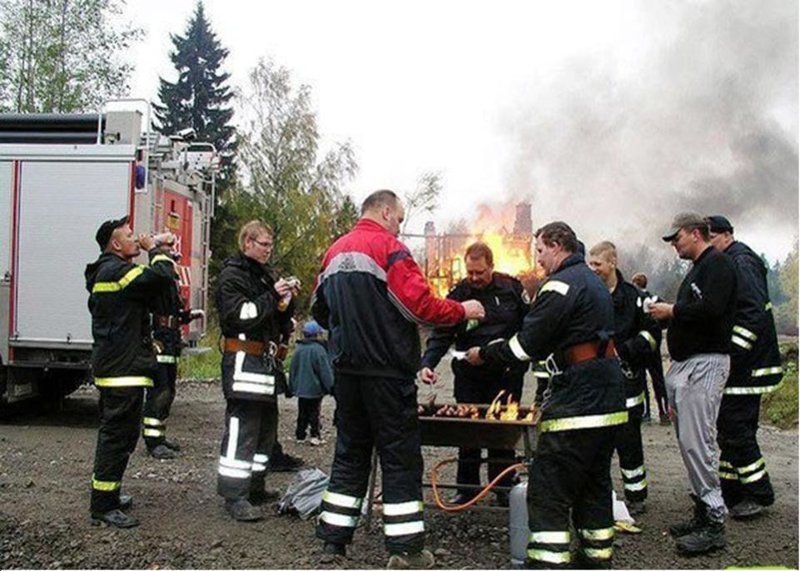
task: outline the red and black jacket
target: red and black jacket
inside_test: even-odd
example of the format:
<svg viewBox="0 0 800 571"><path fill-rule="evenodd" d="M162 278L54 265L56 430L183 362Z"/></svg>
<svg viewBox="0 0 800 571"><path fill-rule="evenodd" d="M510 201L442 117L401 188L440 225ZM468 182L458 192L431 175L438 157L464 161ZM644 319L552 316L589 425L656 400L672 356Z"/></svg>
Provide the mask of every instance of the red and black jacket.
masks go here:
<svg viewBox="0 0 800 571"><path fill-rule="evenodd" d="M435 297L409 250L393 235L376 222L368 219L360 219L353 230L335 242L325 254L321 270L316 279L311 311L315 319L330 332L329 349L336 370L345 374L407 378L415 375L419 368L421 350L417 324L454 325L464 318L464 309L460 303Z"/></svg>

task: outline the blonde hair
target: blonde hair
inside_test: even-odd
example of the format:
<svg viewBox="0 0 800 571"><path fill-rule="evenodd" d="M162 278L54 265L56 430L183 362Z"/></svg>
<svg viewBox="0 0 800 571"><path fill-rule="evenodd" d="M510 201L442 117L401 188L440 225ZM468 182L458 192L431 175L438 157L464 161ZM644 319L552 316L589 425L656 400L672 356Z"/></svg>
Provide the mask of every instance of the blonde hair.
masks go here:
<svg viewBox="0 0 800 571"><path fill-rule="evenodd" d="M247 239L255 239L262 234L266 234L273 238L273 230L269 225L259 220L253 220L246 223L240 230L238 240L240 251L244 252Z"/></svg>
<svg viewBox="0 0 800 571"><path fill-rule="evenodd" d="M609 252L609 259L615 263L616 263L617 259L617 255L616 246L612 242L608 241L601 241L590 249L589 254L592 256L598 256L606 252Z"/></svg>

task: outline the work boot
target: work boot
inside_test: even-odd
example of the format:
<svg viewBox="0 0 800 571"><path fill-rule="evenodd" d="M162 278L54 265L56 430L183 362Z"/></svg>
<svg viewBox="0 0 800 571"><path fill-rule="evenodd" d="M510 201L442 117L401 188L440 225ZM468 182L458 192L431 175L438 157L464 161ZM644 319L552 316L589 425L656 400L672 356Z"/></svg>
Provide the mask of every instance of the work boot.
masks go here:
<svg viewBox="0 0 800 571"><path fill-rule="evenodd" d="M754 518L758 516L764 512L765 508L764 506L750 498L746 498L731 508L730 509L730 513L733 518L739 520L746 520Z"/></svg>
<svg viewBox="0 0 800 571"><path fill-rule="evenodd" d="M263 518L263 514L246 499L237 499L235 500L225 500L225 510L237 521L248 522L257 521Z"/></svg>
<svg viewBox="0 0 800 571"><path fill-rule="evenodd" d="M391 554L387 564L387 569L428 569L433 567L435 563L434 555L425 548L420 551L413 552L393 553Z"/></svg>
<svg viewBox="0 0 800 571"><path fill-rule="evenodd" d="M262 488L263 489L251 490L249 498L251 503L255 505L261 505L277 501L281 498L281 493L276 490L269 490Z"/></svg>
<svg viewBox="0 0 800 571"><path fill-rule="evenodd" d="M124 511L132 507L132 497L129 495L119 495L119 504L117 509Z"/></svg>
<svg viewBox="0 0 800 571"><path fill-rule="evenodd" d="M640 515L646 512L646 505L644 501L628 501L627 504L627 508L630 515Z"/></svg>
<svg viewBox="0 0 800 571"><path fill-rule="evenodd" d="M93 526L105 525L126 529L138 526L140 522L135 518L125 513L119 509L116 509L100 513L96 512L92 512L91 517Z"/></svg>
<svg viewBox="0 0 800 571"><path fill-rule="evenodd" d="M306 463L300 458L292 456L286 453L281 454L281 455L270 458L268 469L273 472L293 472L299 470Z"/></svg>
<svg viewBox="0 0 800 571"><path fill-rule="evenodd" d="M669 534L676 538L689 534L705 525L707 520L705 504L696 496L692 493L691 498L695 504L693 515L690 520L669 526Z"/></svg>
<svg viewBox="0 0 800 571"><path fill-rule="evenodd" d="M708 521L704 526L697 529L690 533L677 538L676 541L676 546L679 552L684 555L696 555L708 553L717 549L725 548L726 544L724 523L720 521L716 522Z"/></svg>
<svg viewBox="0 0 800 571"><path fill-rule="evenodd" d="M346 558L346 548L345 544L334 543L330 542L325 542L319 562L324 565L328 565L340 562L341 559Z"/></svg>
<svg viewBox="0 0 800 571"><path fill-rule="evenodd" d="M174 442L164 439L163 443L166 447L178 453L181 449L180 445Z"/></svg>
<svg viewBox="0 0 800 571"><path fill-rule="evenodd" d="M177 456L176 452L162 443L148 450L148 454L154 458L160 460L168 460L175 459Z"/></svg>

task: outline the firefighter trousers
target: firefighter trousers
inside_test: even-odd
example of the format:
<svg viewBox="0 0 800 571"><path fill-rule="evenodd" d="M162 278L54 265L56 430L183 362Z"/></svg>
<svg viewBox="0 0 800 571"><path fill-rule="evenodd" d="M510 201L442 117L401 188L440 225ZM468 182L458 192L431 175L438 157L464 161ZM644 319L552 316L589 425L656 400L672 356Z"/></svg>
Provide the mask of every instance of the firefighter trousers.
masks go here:
<svg viewBox="0 0 800 571"><path fill-rule="evenodd" d="M615 448L618 454L625 498L630 502L642 502L647 498L648 492L647 475L644 460L641 427L642 405L638 405L635 409L628 409L629 417L628 422L617 428Z"/></svg>
<svg viewBox="0 0 800 571"><path fill-rule="evenodd" d="M225 426L218 466L218 494L227 500L248 499L251 493L263 490L268 462L276 439L278 416L278 410L276 401L263 401L239 399L226 399Z"/></svg>
<svg viewBox="0 0 800 571"><path fill-rule="evenodd" d="M146 389L142 434L148 449L152 449L166 441L166 420L169 416L172 404L175 398L176 390L177 364L173 363L158 363L156 376L154 380L154 386Z"/></svg>
<svg viewBox="0 0 800 571"><path fill-rule="evenodd" d="M719 472L723 498L727 506L731 507L746 499L751 499L767 507L774 502L774 493L762 454L757 441L757 434L761 399L761 395L723 395L717 423L719 444L721 453Z"/></svg>
<svg viewBox="0 0 800 571"><path fill-rule="evenodd" d="M660 416L667 414L668 408L668 401L661 353L660 349L653 353L649 354L646 358L645 364L646 372L649 374ZM645 416L651 416L650 405L650 394L646 380L644 386L646 395L645 406Z"/></svg>
<svg viewBox="0 0 800 571"><path fill-rule="evenodd" d="M131 454L134 450L139 436L144 391L143 387L99 387L99 403L100 421L95 454L90 507L91 513L104 513L118 508L120 491L123 476Z"/></svg>
<svg viewBox="0 0 800 571"><path fill-rule="evenodd" d="M350 375L337 372L334 387L337 409L337 439L329 486L324 494L316 534L318 538L330 543L349 544L356 528L367 489L373 447L377 449L381 465L383 502L383 519L386 548L391 552L419 551L424 546L424 530L422 492L422 477L423 467L419 423L417 415L417 389L413 378L396 378Z"/></svg>
<svg viewBox="0 0 800 571"><path fill-rule="evenodd" d="M536 568L567 568L573 561L570 545L573 538L570 530L573 523L577 535L579 568L604 567L611 564L614 537L610 465L615 443L617 427L606 427L547 432L540 434L531 470L527 494L530 533L527 553L529 566Z"/></svg>

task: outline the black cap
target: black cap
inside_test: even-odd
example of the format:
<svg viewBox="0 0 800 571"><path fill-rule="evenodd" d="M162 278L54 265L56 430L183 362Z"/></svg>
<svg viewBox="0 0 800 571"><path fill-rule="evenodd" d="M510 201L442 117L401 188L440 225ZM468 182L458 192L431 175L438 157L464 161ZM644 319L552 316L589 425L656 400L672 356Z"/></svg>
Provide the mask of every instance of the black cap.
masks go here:
<svg viewBox="0 0 800 571"><path fill-rule="evenodd" d="M728 232L733 233L733 228L729 220L725 217L721 215L708 216L708 218L710 231L715 233Z"/></svg>
<svg viewBox="0 0 800 571"><path fill-rule="evenodd" d="M112 235L114 230L127 224L129 219L128 215L116 220L107 220L101 224L95 236L96 241L100 247L101 251L105 250Z"/></svg>

